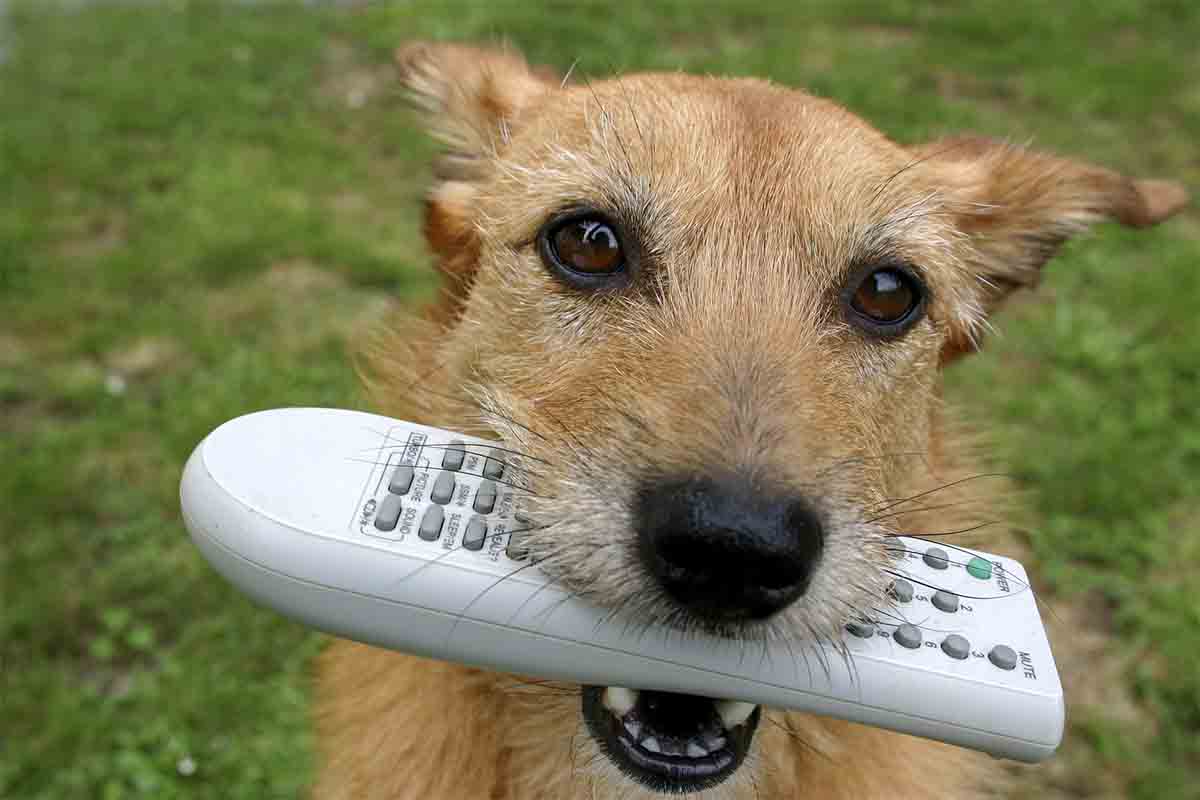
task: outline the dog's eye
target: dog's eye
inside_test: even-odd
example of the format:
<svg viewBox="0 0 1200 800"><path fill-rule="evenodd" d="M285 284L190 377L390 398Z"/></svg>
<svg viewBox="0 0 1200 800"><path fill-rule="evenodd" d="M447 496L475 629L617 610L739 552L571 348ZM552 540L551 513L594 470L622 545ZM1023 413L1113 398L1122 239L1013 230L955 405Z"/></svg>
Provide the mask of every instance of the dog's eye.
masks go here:
<svg viewBox="0 0 1200 800"><path fill-rule="evenodd" d="M881 335L896 335L906 330L911 323L915 322L922 304L924 290L918 279L905 269L893 267L877 268L868 273L853 287L849 299L849 305L858 323L872 332Z"/></svg>
<svg viewBox="0 0 1200 800"><path fill-rule="evenodd" d="M623 271L626 265L624 249L614 225L598 215L589 213L575 216L553 222L544 229L540 237L542 254L548 265L568 282L581 287L593 287L605 282L607 278Z"/></svg>

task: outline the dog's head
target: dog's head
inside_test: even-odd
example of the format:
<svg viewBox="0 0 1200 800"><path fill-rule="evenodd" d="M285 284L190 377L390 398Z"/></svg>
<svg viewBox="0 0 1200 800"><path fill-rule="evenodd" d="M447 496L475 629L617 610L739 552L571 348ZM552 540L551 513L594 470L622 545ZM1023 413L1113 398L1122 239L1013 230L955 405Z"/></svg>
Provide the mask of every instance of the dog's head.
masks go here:
<svg viewBox="0 0 1200 800"><path fill-rule="evenodd" d="M849 617L876 604L886 588L892 536L911 532L921 509L902 501L924 492L924 513L951 502L937 488L952 482L937 429L939 368L977 346L995 307L1012 290L1036 283L1041 267L1067 238L1100 219L1145 227L1181 208L1186 194L1172 183L1132 180L1104 169L977 138L958 138L905 148L831 102L762 81L651 74L569 86L530 67L515 53L415 44L397 53L405 82L446 147L427 206L426 233L446 279L444 300L413 352L387 352L378 376L419 394L431 375L404 369L405 362L438 371L426 421L500 436L521 454L535 524L527 542L534 558L569 589L636 618L742 637L836 638ZM585 688L582 710L603 750L631 779L660 790L685 791L714 785L738 769L759 718L750 706L675 695Z"/></svg>

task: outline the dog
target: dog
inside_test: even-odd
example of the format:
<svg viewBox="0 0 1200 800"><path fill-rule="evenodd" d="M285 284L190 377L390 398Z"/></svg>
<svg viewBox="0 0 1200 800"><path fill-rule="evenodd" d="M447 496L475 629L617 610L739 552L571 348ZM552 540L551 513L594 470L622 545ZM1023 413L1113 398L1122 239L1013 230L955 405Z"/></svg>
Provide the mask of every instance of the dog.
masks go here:
<svg viewBox="0 0 1200 800"><path fill-rule="evenodd" d="M370 349L363 371L379 409L394 416L496 439L520 454L531 497L530 555L570 592L642 620L754 641L783 637L796 644L838 637L847 621L886 592L895 535L967 533L994 519L1002 492L979 467L940 398L941 369L979 348L992 314L1014 290L1035 285L1043 266L1067 239L1102 220L1143 228L1167 219L1188 201L1175 182L1131 179L1106 169L971 135L901 146L833 102L762 80L650 73L576 83L531 65L513 50L415 42L396 51L402 82L444 146L425 209L424 232L442 277L442 294L423 317L406 321ZM677 794L717 798L975 798L995 785L995 762L958 748L846 722L693 696L541 682L337 641L319 659L317 682L318 799L630 798ZM610 736L609 718L636 711L641 738ZM642 746L652 734L661 752Z"/></svg>

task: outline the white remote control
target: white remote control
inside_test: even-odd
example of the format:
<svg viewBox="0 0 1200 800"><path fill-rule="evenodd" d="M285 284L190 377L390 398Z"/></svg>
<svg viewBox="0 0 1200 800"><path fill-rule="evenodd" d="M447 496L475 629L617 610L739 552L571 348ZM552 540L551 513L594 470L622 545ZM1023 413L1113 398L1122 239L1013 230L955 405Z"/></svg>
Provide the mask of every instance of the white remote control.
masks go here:
<svg viewBox="0 0 1200 800"><path fill-rule="evenodd" d="M342 410L296 408L252 413L221 425L196 448L184 471L180 494L185 523L203 554L235 586L264 604L317 629L391 649L549 679L719 697L827 715L939 740L1022 761L1037 761L1052 755L1062 738L1065 711L1059 677L1025 571L1012 559L901 537L906 552L897 563L890 604L876 621L850 623L845 634L846 653L814 643L749 645L708 636L625 624L610 612L572 596L540 572L521 550L519 492L506 482L504 453L496 443L371 414Z"/></svg>

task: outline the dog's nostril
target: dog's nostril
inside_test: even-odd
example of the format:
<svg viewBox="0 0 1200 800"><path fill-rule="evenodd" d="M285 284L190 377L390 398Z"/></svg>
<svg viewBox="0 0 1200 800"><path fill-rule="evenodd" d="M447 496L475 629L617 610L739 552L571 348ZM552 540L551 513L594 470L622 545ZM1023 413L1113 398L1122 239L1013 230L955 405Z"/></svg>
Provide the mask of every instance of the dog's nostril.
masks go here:
<svg viewBox="0 0 1200 800"><path fill-rule="evenodd" d="M752 491L749 487L703 479L685 479L648 483L640 492L636 509L640 552L647 567L671 597L702 616L724 620L768 617L804 593L821 550L823 536L818 516L804 500Z"/></svg>

